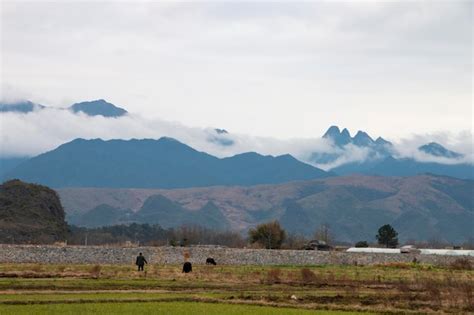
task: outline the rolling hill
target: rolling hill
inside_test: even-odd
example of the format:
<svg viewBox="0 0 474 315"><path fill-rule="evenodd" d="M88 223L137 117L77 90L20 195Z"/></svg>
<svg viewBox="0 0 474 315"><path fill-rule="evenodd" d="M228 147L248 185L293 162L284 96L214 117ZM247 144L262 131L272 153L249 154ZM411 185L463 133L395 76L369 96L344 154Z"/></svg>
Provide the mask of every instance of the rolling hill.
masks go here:
<svg viewBox="0 0 474 315"><path fill-rule="evenodd" d="M344 241L373 240L377 229L383 224L390 223L398 230L402 242L410 239L423 240L437 239L453 242L461 242L473 237L474 207L474 181L429 175L424 175L409 177L385 177L360 175L291 182L277 185L260 185L248 187L214 187L183 189L141 189L67 188L58 190L68 215L68 220L81 218L97 206L104 204L121 211L125 209L135 214L125 217L128 222L151 222L161 224L168 227L190 222L210 226L223 229L229 225L231 229L243 231L259 223L278 218L287 230L295 233L311 235L320 224L329 224L337 239ZM210 217L220 219L212 221L204 210L210 203L213 209ZM186 217L199 219L185 222ZM87 226L95 222L82 222Z"/></svg>

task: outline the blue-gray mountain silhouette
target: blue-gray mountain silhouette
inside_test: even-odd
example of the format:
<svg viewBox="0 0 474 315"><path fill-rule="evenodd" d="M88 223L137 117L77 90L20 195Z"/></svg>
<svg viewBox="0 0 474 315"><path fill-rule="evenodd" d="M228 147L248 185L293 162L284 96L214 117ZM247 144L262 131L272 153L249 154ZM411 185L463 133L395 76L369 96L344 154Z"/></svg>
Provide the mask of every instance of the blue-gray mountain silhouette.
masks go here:
<svg viewBox="0 0 474 315"><path fill-rule="evenodd" d="M86 114L90 116L98 116L111 117L113 118L122 116L128 113L125 109L118 107L102 99L82 102L76 103L67 108L57 108L60 109L66 109L70 110L75 113L81 112ZM41 105L27 100L10 103L0 102L0 112L17 112L26 113L47 108L47 106Z"/></svg>
<svg viewBox="0 0 474 315"><path fill-rule="evenodd" d="M352 142L352 139L348 130L345 127L341 132L338 126L331 126L326 132L323 136L323 138L327 139L331 139L338 146L343 146L347 144Z"/></svg>
<svg viewBox="0 0 474 315"><path fill-rule="evenodd" d="M408 176L428 173L432 174L443 175L466 179L474 179L474 165L466 163L446 164L431 162L423 162L408 158L398 158L394 155L392 143L379 136L375 141L364 131L358 131L355 137L351 137L349 132L346 128L341 132L338 126L331 126L322 138L330 139L339 150L346 150L346 145L351 144L359 147L368 149L368 157L363 161L345 163L330 170L339 175L359 174L393 176ZM423 152L429 154L435 157L443 157L453 159L458 159L464 156L462 154L449 150L437 143L432 142L417 148ZM316 152L311 155L310 160L315 163L322 165L334 162L343 154L342 152L326 153Z"/></svg>
<svg viewBox="0 0 474 315"><path fill-rule="evenodd" d="M418 150L423 152L436 157L455 158L460 158L464 156L461 154L447 149L438 143L434 142L432 142L419 147Z"/></svg>
<svg viewBox="0 0 474 315"><path fill-rule="evenodd" d="M226 147L227 146L231 146L235 144L235 142L230 136L229 138L229 133L227 130L223 129L215 128L212 133L208 136L207 141Z"/></svg>
<svg viewBox="0 0 474 315"><path fill-rule="evenodd" d="M351 144L362 147L370 147L387 146L391 146L392 144L391 142L387 141L381 137L374 141L365 131L359 130L354 137L351 137L350 133L346 127L341 132L338 126L331 126L326 132L323 136L323 138L332 140L337 147L342 147L348 144Z"/></svg>
<svg viewBox="0 0 474 315"><path fill-rule="evenodd" d="M412 159L404 158L406 159L396 159L392 157L388 157L364 173L369 174L391 176L409 176L426 173L431 174L444 175L464 179L474 179L474 166L470 164L444 164L429 162L418 162Z"/></svg>
<svg viewBox="0 0 474 315"><path fill-rule="evenodd" d="M82 102L74 104L68 108L76 113L78 112L82 112L90 116L98 116L98 115L106 117L119 117L127 114L128 112L124 109L116 106L102 99L98 99L100 100Z"/></svg>
<svg viewBox="0 0 474 315"><path fill-rule="evenodd" d="M392 149L392 143L379 136L375 142L366 132L359 130L355 136L351 138L350 132L345 127L341 132L338 126L331 126L322 137L325 139L331 140L339 151L345 150L347 145L351 144L360 147L369 149L369 158L378 158L390 156ZM310 157L310 161L319 164L327 164L336 161L344 153L340 152L333 152L329 153L325 152L313 152Z"/></svg>
<svg viewBox="0 0 474 315"><path fill-rule="evenodd" d="M16 102L9 103L5 102L0 102L0 112L15 112L26 113L31 112L37 109L41 109L45 108L45 106L31 102L32 101L20 101Z"/></svg>
<svg viewBox="0 0 474 315"><path fill-rule="evenodd" d="M277 156L265 156L252 152L240 154L232 157L220 159L206 153L198 151L174 139L165 137L158 140L147 139L139 140L114 140L104 141L99 139L91 140L77 139L62 145L52 151L40 155L24 162L7 174L5 178L18 178L55 187L78 187L171 188L200 187L216 185L248 185L278 183L290 181L328 177L330 173L299 161L289 155Z"/></svg>
<svg viewBox="0 0 474 315"><path fill-rule="evenodd" d="M28 157L7 157L1 158L0 156L0 181L3 181L6 174L22 163L28 159Z"/></svg>

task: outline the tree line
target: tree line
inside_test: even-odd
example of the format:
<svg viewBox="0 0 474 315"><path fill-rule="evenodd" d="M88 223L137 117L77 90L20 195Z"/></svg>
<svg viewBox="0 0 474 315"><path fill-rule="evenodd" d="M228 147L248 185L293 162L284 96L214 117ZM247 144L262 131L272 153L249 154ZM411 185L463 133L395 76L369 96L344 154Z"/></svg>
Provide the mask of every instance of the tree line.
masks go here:
<svg viewBox="0 0 474 315"><path fill-rule="evenodd" d="M278 221L272 221L272 222L261 224L255 228L249 230L249 240L251 244L259 244L263 247L269 249L278 249L282 247L287 239L286 231L281 227ZM398 233L391 225L387 224L380 227L376 236L375 237L379 245L382 245L388 248L395 248L398 244ZM329 245L335 242L335 239L330 230L329 225L323 224L314 232L314 239L324 243L324 244ZM289 244L302 248L305 245L300 242L307 242L306 238L295 239L295 236L290 236ZM355 246L358 247L368 247L369 243L366 241L358 241Z"/></svg>
<svg viewBox="0 0 474 315"><path fill-rule="evenodd" d="M159 225L141 224L133 223L129 225L121 225L107 226L95 228L89 228L73 226L69 226L69 234L66 242L71 245L94 245L123 244L127 243L146 246L161 246L165 245L180 246L207 244L219 245L231 247L244 247L246 243L245 238L237 232L229 231L223 231L210 229L200 226L182 226L175 228L164 229Z"/></svg>
<svg viewBox="0 0 474 315"><path fill-rule="evenodd" d="M286 232L277 220L261 224L249 230L247 237L237 232L215 230L199 226L182 226L175 228L163 228L159 225L141 224L119 225L91 228L69 226L68 244L75 245L86 245L129 244L149 246L161 246L165 245L176 246L201 245L218 245L237 248L249 246L256 248L279 249L303 249L310 240L306 237ZM379 244L386 247L396 247L398 243L398 234L391 225L383 225L378 231L376 238ZM328 224L324 224L316 229L312 239L331 245L335 245L335 238ZM369 243L365 241L360 241L355 244L356 247L368 247Z"/></svg>

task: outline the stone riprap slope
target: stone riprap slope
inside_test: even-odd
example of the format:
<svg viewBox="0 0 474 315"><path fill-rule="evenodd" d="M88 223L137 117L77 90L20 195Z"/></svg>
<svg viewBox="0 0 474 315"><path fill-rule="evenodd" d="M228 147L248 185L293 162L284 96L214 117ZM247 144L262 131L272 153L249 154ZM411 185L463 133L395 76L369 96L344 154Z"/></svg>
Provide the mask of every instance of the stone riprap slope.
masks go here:
<svg viewBox="0 0 474 315"><path fill-rule="evenodd" d="M218 264L227 265L321 265L325 264L344 265L368 265L403 262L412 262L414 257L418 262L436 265L447 265L460 258L455 256L400 254L358 253L290 250L238 249L215 247L106 247L98 246L81 246L21 245L0 245L0 263L40 263L47 264L51 263L66 264L133 264L138 253L142 252L151 264L179 264L183 262L185 254L189 254L189 261L196 264L204 264L208 257L214 258ZM474 257L465 257L474 263Z"/></svg>

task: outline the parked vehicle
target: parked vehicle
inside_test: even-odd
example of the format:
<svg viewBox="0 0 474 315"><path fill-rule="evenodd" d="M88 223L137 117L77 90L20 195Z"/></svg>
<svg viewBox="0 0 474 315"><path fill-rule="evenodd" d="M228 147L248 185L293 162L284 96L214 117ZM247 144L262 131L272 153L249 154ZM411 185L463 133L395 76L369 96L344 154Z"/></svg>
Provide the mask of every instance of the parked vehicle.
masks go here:
<svg viewBox="0 0 474 315"><path fill-rule="evenodd" d="M333 248L324 241L320 240L312 240L308 242L304 247L305 250L313 250L328 251L332 249Z"/></svg>
<svg viewBox="0 0 474 315"><path fill-rule="evenodd" d="M400 248L400 253L411 254L420 254L421 252L422 251L418 249L413 245L405 245Z"/></svg>

